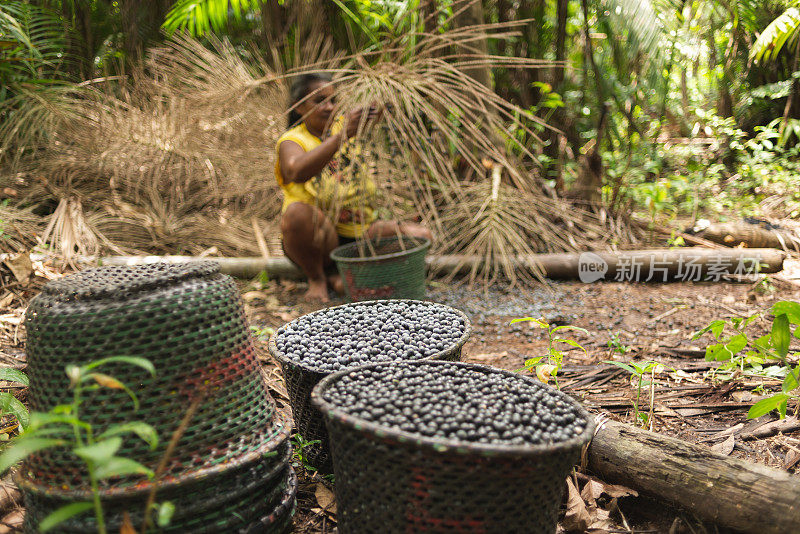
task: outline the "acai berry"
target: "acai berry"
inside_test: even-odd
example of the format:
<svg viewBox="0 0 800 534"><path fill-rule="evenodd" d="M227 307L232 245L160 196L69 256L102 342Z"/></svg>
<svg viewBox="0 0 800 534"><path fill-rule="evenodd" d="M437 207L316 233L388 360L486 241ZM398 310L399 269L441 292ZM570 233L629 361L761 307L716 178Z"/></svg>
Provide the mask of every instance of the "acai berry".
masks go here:
<svg viewBox="0 0 800 534"><path fill-rule="evenodd" d="M464 335L468 327L464 316L448 306L428 302L408 301L381 301L369 303L361 303L329 308L303 316L279 329L275 339L276 348L288 359L314 371L330 373L346 368L368 364L404 360L417 360L429 357L454 347Z"/></svg>
<svg viewBox="0 0 800 534"><path fill-rule="evenodd" d="M324 391L321 398L346 413L373 423L425 437L440 438L474 443L516 445L552 444L578 437L586 431L587 422L578 405L563 394L531 378L481 367L469 367L446 362L397 362L391 364L355 369L333 381Z"/></svg>

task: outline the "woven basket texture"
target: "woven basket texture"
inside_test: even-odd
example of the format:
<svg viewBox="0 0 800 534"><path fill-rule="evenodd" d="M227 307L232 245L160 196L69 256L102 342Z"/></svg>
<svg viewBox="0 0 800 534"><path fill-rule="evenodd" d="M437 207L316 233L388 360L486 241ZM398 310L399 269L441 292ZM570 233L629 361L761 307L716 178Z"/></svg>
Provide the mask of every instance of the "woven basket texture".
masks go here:
<svg viewBox="0 0 800 534"><path fill-rule="evenodd" d="M224 502L206 507L196 507L195 514L178 516L180 505L176 505L176 514L168 526L161 528L154 526L147 532L158 533L226 534L230 533L253 534L282 534L288 531L296 506L297 478L291 466L284 462L276 476L264 480L255 486L243 487L237 495L229 494ZM25 508L36 510L34 514L26 513L23 531L27 534L38 533L37 525L57 502L37 494L25 493ZM86 534L98 532L91 510L82 515L60 524L49 532L61 534ZM106 521L110 532L119 532L123 512L128 512L131 518L131 524L138 530L141 524L141 513L146 501L128 501L129 508L112 509L113 513ZM158 501L162 502L169 499L158 497Z"/></svg>
<svg viewBox="0 0 800 534"><path fill-rule="evenodd" d="M117 455L136 460L155 470L186 409L198 402L196 411L173 451L158 486L157 502L172 501L176 508L171 524L157 532L284 532L295 508L296 478L290 466L289 424L276 411L257 358L237 287L231 278L221 274L215 262L197 262L177 265L161 264L90 269L49 283L31 303L26 316L30 405L36 411L48 411L56 405L71 403L73 394L64 371L68 365L83 365L111 356L146 357L156 368L156 377L133 365L113 363L98 369L130 386L141 402L138 410L125 392L105 387L85 394L80 415L99 434L112 424L141 420L155 427L160 441L155 451L134 437L126 440ZM26 503L25 531L34 533L40 520L65 503L91 500L86 466L68 449L52 449L28 457L16 475ZM103 480L99 492L110 531L118 531L126 512L137 527L143 522L143 510L152 483L140 476ZM94 517L91 511L58 525L56 532L97 532Z"/></svg>
<svg viewBox="0 0 800 534"><path fill-rule="evenodd" d="M303 452L308 464L324 473L332 473L333 469L324 418L310 400L312 391L321 380L331 374L313 370L289 359L278 350L273 336L268 345L270 354L280 363L290 401L295 429L306 441L318 441L319 443L308 445ZM461 338L450 347L425 359L452 361L460 361L463 346L469 338L471 327L469 319L460 311L448 307L449 310L456 312L464 318L465 330ZM359 302L360 306L377 304L381 301ZM345 309L355 306L355 304L346 304L339 307ZM426 303L432 306L447 307L441 304ZM409 303L417 303L420 301L404 300ZM280 335L280 329L275 335Z"/></svg>
<svg viewBox="0 0 800 534"><path fill-rule="evenodd" d="M423 299L425 295L426 268L425 257L431 243L427 240L422 240L405 237L387 237L366 241L359 241L338 247L331 252L331 258L335 261L343 282L347 296L352 301L365 301L379 299Z"/></svg>
<svg viewBox="0 0 800 534"><path fill-rule="evenodd" d="M585 410L578 408L587 424L584 438L549 446L496 446L427 438L367 422L352 416L342 417L342 412L322 400L326 387L349 370L326 378L314 391L314 403L325 415L336 478L337 524L341 534L377 532L392 533L439 533L450 532L551 534L556 531L559 506L562 501L565 477L579 459L581 449L591 435L593 423ZM506 373L510 380L529 378L483 366L458 363L464 368Z"/></svg>
<svg viewBox="0 0 800 534"><path fill-rule="evenodd" d="M175 475L206 462L222 462L257 449L270 435L275 407L262 376L234 281L229 277L218 273L216 264L202 263L177 266L158 264L135 267L109 267L89 270L51 283L31 302L26 319L30 406L33 410L48 411L57 405L70 403L72 393L64 370L68 364L81 365L110 356L137 356L149 359L158 371L154 378L136 366L112 363L101 369L131 387L142 402L138 410L124 391L104 388L86 395L81 415L99 433L113 423L142 420L156 428L160 446L153 451L141 440L127 439L118 455L138 460L154 470L181 417L202 389L205 393L195 416L180 440L172 457L170 473ZM26 465L26 474L42 484L81 488L86 478L84 466L70 451L54 449L35 456Z"/></svg>

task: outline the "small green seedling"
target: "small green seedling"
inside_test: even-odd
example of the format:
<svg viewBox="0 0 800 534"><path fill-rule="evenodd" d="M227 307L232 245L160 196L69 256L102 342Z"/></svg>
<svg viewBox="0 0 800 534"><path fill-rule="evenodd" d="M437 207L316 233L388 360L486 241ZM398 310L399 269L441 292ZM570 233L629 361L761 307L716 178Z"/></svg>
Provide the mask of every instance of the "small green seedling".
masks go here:
<svg viewBox="0 0 800 534"><path fill-rule="evenodd" d="M83 396L85 392L104 388L122 390L131 398L137 409L139 404L138 398L127 386L112 376L98 372L97 368L112 362L139 366L155 376L155 368L147 359L135 357L118 356L101 359L83 366L69 365L66 370L73 393L72 403L55 407L48 413L34 412L30 414L30 420L23 433L12 441L0 456L0 474L32 454L55 447L71 449L86 465L93 497L92 501L70 503L58 509L43 519L39 525L39 532L46 532L69 518L94 509L98 532L103 534L107 532L100 496L99 480L122 476L140 474L151 478L155 475L150 469L138 462L128 458L117 456L125 435L135 434L154 450L158 443L157 433L153 427L143 422L128 422L112 425L98 436L92 425L80 418L80 410L84 401ZM157 510L159 523L170 520L172 503L162 503Z"/></svg>
<svg viewBox="0 0 800 534"><path fill-rule="evenodd" d="M24 430L30 423L30 414L26 407L12 394L8 392L0 392L0 417L8 414L12 415L16 419L19 430ZM29 383L27 375L19 370L11 368L0 368L0 380L18 383L28 387ZM0 435L0 440L8 439L8 434Z"/></svg>
<svg viewBox="0 0 800 534"><path fill-rule="evenodd" d="M566 344L579 349L586 353L586 349L574 340L555 336L556 333L568 330L578 331L588 335L588 331L582 328L570 325L554 326L550 324L543 319L538 319L531 317L512 319L511 324L522 322L531 322L536 326L547 331L548 339L548 352L546 357L536 357L526 360L523 369L534 372L539 380L547 384L552 377L557 388L558 386L558 374L561 369L563 361L564 353L556 348L558 343Z"/></svg>
<svg viewBox="0 0 800 534"><path fill-rule="evenodd" d="M297 433L291 436L293 447L293 463L295 467L302 465L305 470L309 472L314 472L318 470L310 464L306 455L305 449L313 445L322 443L320 440L305 440L301 434Z"/></svg>
<svg viewBox="0 0 800 534"><path fill-rule="evenodd" d="M251 324L250 329L254 337L259 341L264 342L268 342L271 336L274 335L275 331L272 327L265 327L261 328L257 326L252 326Z"/></svg>
<svg viewBox="0 0 800 534"><path fill-rule="evenodd" d="M663 370L664 366L658 362L653 360L641 362L636 362L624 363L610 360L602 362L617 366L627 371L631 374L631 378L636 381L637 392L635 401L633 403L634 412L636 421L640 423L644 427L652 422L654 403L654 395L655 375ZM642 388L648 386L650 387L649 402L649 413L640 410L640 401ZM645 380L645 376L649 374L649 380Z"/></svg>
<svg viewBox="0 0 800 534"><path fill-rule="evenodd" d="M791 337L800 338L800 303L791 301L781 301L774 304L771 311L774 317L769 333L755 339L749 337L745 330L757 319L761 317L761 313L746 317L735 317L728 320L716 320L695 334L695 340L709 331L719 343L710 344L706 349L706 360L723 362L719 369L737 368L741 373L783 378L781 392L760 400L749 409L747 418L757 418L776 409L782 419L786 416L788 402L800 400L800 395L796 392L800 386L800 366L797 352L790 352ZM734 331L733 335L727 336L723 335L727 326Z"/></svg>
<svg viewBox="0 0 800 534"><path fill-rule="evenodd" d="M619 334L612 334L609 339L607 343L608 348L610 349L610 353L615 353L624 354L628 351L630 347L623 344L620 339Z"/></svg>

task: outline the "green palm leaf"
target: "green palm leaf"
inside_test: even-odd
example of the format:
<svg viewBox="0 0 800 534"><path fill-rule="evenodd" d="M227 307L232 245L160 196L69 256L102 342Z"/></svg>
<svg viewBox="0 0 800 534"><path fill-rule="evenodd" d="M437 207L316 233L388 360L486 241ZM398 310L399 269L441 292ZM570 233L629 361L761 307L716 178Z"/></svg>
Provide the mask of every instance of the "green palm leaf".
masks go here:
<svg viewBox="0 0 800 534"><path fill-rule="evenodd" d="M767 62L775 59L785 45L795 43L800 27L800 10L796 7L790 7L768 25L758 37L751 49L750 56L757 62Z"/></svg>
<svg viewBox="0 0 800 534"><path fill-rule="evenodd" d="M202 36L211 31L220 32L226 27L232 14L234 19L240 20L243 14L255 11L259 6L262 0L178 0L172 7L168 13L162 27L169 35L178 30L184 30L197 37Z"/></svg>

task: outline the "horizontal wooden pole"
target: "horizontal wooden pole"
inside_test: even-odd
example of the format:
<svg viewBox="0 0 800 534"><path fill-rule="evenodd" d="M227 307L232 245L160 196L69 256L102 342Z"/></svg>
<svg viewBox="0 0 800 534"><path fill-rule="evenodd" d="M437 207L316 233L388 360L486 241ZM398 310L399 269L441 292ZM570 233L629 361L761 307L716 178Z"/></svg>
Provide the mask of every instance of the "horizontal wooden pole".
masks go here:
<svg viewBox="0 0 800 534"><path fill-rule="evenodd" d="M698 281L719 281L724 274L751 274L736 269L751 269L754 264L759 264L759 273L774 273L782 270L785 252L773 249L710 249L697 247L674 249L660 249L629 251L539 254L518 257L513 260L518 268L530 271L538 267L548 278L563 279L580 279L586 282L604 280L661 282L678 279ZM295 279L304 278L300 269L286 257L215 257L201 258L190 256L127 256L81 257L75 259L80 263L91 265L133 265L158 262L178 263L208 259L218 262L223 273L242 278L254 278L264 271L271 277ZM477 256L447 255L431 255L426 260L430 272L437 273L467 272L475 265L483 265L484 259ZM45 255L31 254L34 261L46 259Z"/></svg>

